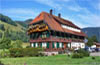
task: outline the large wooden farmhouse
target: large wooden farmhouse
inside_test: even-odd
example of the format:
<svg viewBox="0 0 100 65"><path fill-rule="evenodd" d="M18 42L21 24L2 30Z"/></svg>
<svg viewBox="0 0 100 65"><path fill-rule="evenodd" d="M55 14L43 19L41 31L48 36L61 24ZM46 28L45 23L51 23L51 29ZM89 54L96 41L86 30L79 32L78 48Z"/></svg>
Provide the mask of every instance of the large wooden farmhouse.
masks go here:
<svg viewBox="0 0 100 65"><path fill-rule="evenodd" d="M78 48L76 49L80 48L84 48L85 46L84 40L86 36L81 30L81 29L70 21L68 20L64 20L66 19L61 18L61 14L58 14L58 16L56 16L52 14L52 10L50 10L50 13L45 12L41 12L29 25L28 34L30 37L30 45L33 47L41 47L45 49L45 51L49 52L53 51L51 52L55 52L62 51L68 48L73 48L75 49Z"/></svg>

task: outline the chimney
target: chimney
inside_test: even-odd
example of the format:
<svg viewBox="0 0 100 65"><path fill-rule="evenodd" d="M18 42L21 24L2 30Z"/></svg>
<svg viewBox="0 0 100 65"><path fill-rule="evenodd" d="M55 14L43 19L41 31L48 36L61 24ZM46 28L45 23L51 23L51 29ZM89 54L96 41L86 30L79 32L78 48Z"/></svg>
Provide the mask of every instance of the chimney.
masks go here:
<svg viewBox="0 0 100 65"><path fill-rule="evenodd" d="M61 14L59 12L58 17L61 18Z"/></svg>
<svg viewBox="0 0 100 65"><path fill-rule="evenodd" d="M52 10L53 12L52 8L50 11L50 15L52 15Z"/></svg>

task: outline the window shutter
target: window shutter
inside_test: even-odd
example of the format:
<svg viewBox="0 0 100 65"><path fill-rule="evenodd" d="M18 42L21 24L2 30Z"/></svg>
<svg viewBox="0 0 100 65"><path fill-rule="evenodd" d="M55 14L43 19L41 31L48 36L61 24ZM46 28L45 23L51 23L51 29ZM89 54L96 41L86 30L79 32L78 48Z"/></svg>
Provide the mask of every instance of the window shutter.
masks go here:
<svg viewBox="0 0 100 65"><path fill-rule="evenodd" d="M49 37L49 32L47 32L47 37Z"/></svg>
<svg viewBox="0 0 100 65"><path fill-rule="evenodd" d="M62 49L63 47L63 42L62 44Z"/></svg>
<svg viewBox="0 0 100 65"><path fill-rule="evenodd" d="M59 48L59 42L57 42L57 48Z"/></svg>
<svg viewBox="0 0 100 65"><path fill-rule="evenodd" d="M54 48L54 42L52 42L52 48Z"/></svg>
<svg viewBox="0 0 100 65"><path fill-rule="evenodd" d="M40 43L40 47L42 48L42 43Z"/></svg>
<svg viewBox="0 0 100 65"><path fill-rule="evenodd" d="M49 48L49 42L47 42L47 48Z"/></svg>
<svg viewBox="0 0 100 65"><path fill-rule="evenodd" d="M34 47L36 47L36 43L33 43Z"/></svg>

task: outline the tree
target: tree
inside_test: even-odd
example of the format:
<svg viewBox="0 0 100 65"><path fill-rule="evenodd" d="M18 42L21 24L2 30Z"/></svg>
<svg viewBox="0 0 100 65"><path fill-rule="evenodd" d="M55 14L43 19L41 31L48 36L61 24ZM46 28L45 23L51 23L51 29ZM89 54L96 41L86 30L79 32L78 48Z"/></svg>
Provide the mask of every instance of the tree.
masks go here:
<svg viewBox="0 0 100 65"><path fill-rule="evenodd" d="M2 50L9 49L11 46L11 40L8 38L3 38L2 40L1 38L0 45L0 49L4 49Z"/></svg>
<svg viewBox="0 0 100 65"><path fill-rule="evenodd" d="M96 36L92 36L92 40L95 42L99 42L98 41Z"/></svg>
<svg viewBox="0 0 100 65"><path fill-rule="evenodd" d="M2 39L0 39L0 49L4 49L2 50L9 49L11 46L11 40L8 38L6 38L4 32L2 35Z"/></svg>
<svg viewBox="0 0 100 65"><path fill-rule="evenodd" d="M93 37L88 38L87 46L91 46L95 43L93 42L98 42L96 36L91 36Z"/></svg>
<svg viewBox="0 0 100 65"><path fill-rule="evenodd" d="M5 31L5 29L4 24L0 24L0 29L4 31Z"/></svg>
<svg viewBox="0 0 100 65"><path fill-rule="evenodd" d="M20 40L16 40L16 41L12 43L12 48L22 48L22 41Z"/></svg>
<svg viewBox="0 0 100 65"><path fill-rule="evenodd" d="M0 14L0 20L4 22L12 25L17 26L16 21L15 23L12 19L7 16Z"/></svg>

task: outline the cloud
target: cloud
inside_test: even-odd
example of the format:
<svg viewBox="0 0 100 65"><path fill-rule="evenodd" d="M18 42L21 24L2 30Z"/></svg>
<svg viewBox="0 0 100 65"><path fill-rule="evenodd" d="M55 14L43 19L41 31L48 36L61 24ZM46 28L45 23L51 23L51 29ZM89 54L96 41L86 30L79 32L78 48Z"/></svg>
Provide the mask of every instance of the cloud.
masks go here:
<svg viewBox="0 0 100 65"><path fill-rule="evenodd" d="M47 5L58 10L61 10L63 8L63 4L60 3L63 2L68 2L72 0L33 0L39 3Z"/></svg>
<svg viewBox="0 0 100 65"><path fill-rule="evenodd" d="M55 0L33 0L39 3L47 5L51 7L61 9L62 8L61 5L56 3Z"/></svg>
<svg viewBox="0 0 100 65"><path fill-rule="evenodd" d="M67 8L70 10L77 12L80 12L78 11L82 10L82 8L78 6L68 6Z"/></svg>
<svg viewBox="0 0 100 65"><path fill-rule="evenodd" d="M100 10L100 2L98 5L98 9Z"/></svg>
<svg viewBox="0 0 100 65"><path fill-rule="evenodd" d="M91 26L96 27L96 26L100 27L100 16L94 14L84 15L80 15L82 14L78 15L78 16L82 21L83 19L83 24L88 24L88 26Z"/></svg>
<svg viewBox="0 0 100 65"><path fill-rule="evenodd" d="M74 18L76 17L72 18L69 16L64 16L63 18L70 21L76 25L81 28L88 27L88 24L83 24L80 20L76 20L79 18L78 17Z"/></svg>
<svg viewBox="0 0 100 65"><path fill-rule="evenodd" d="M17 20L20 19L21 20L22 19L23 20L31 18L33 18L39 14L40 12L36 9L31 9L19 8L10 8L6 9L2 9L1 12L1 13L5 15L10 15L8 16L16 20L17 18Z"/></svg>
<svg viewBox="0 0 100 65"><path fill-rule="evenodd" d="M72 18L69 16L64 16L63 18L71 21L76 25L80 27L80 28L89 27L100 27L100 16L94 15L95 14L85 15L80 14L76 15L76 16Z"/></svg>
<svg viewBox="0 0 100 65"><path fill-rule="evenodd" d="M64 2L68 2L73 0L55 0L57 1Z"/></svg>
<svg viewBox="0 0 100 65"><path fill-rule="evenodd" d="M96 1L86 0L81 0L82 1L80 2L84 2L85 1L89 6L86 5L85 7L84 3L81 3L83 4L82 5L77 2L80 1L80 0L4 0L7 1L16 1L14 2L19 1L23 1L24 4L24 1L30 1L34 2L33 4L37 2L38 4L36 5L43 6L47 6L43 9L54 8L55 8L57 12L62 12L63 15L64 13L64 18L70 20L74 23L78 25L78 26L84 28L82 27L95 26L99 26L100 28L100 15L95 12L99 12L100 10L100 0L99 1L95 0ZM15 20L17 19L18 20L23 20L36 17L40 12L39 7L37 8L36 6L35 9L25 8L16 8L4 9L0 10L0 12L6 15L8 15ZM65 14L67 13L67 12L68 11L67 17ZM81 6L83 5L84 7Z"/></svg>
<svg viewBox="0 0 100 65"><path fill-rule="evenodd" d="M68 17L69 16L66 16L63 18L71 20L72 22L76 24L80 27L82 28L87 27L92 27L90 26L95 27L100 27L100 15L98 14L93 13L86 8L81 8L83 7L76 5L78 6L73 7L69 6L69 9L75 12L79 12L78 13Z"/></svg>

